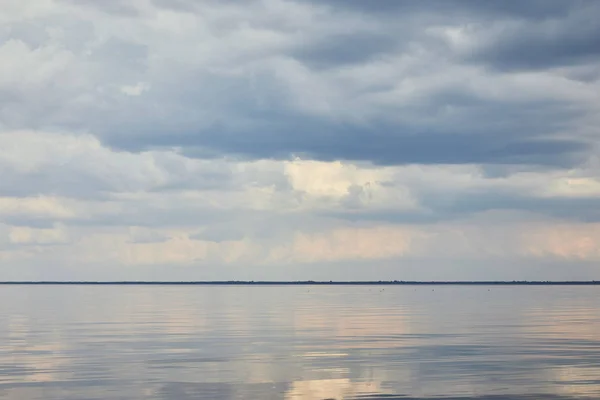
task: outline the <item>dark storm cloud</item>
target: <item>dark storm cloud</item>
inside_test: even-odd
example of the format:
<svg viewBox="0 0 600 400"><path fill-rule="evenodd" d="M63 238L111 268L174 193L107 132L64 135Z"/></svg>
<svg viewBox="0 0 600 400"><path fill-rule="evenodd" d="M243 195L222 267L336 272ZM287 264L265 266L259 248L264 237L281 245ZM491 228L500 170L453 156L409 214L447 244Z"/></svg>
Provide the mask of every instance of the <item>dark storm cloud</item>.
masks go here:
<svg viewBox="0 0 600 400"><path fill-rule="evenodd" d="M570 100L492 100L474 94L472 89L457 83L454 89L442 89L416 97L414 102L379 107L378 116L364 123L354 123L335 116L319 118L292 109L280 82L266 72L253 74L251 79L242 75L227 78L199 69L189 69L174 74L157 83L143 99L128 100L123 106L105 110L93 128L110 146L136 151L157 147L180 148L183 154L192 157L208 157L229 154L248 159L287 159L296 155L319 160L352 160L369 161L380 165L465 163L535 165L570 167L584 159L588 143L576 137L556 139L552 135L570 130L586 110ZM580 56L585 59L598 41L594 24L581 25L576 31L569 31L570 15L581 15L580 8L592 6L590 2L508 2L500 4L474 1L420 2L350 2L327 2L334 8L374 13L376 18L383 18L378 12L398 13L399 21L406 21L408 25L400 30L382 22L382 31L317 35L283 50L280 55L296 59L310 70L326 69L333 71L355 64L367 65L375 59L405 52L409 44L429 45L423 35L424 26L410 25L411 15L421 12L451 24L470 19L497 18L506 21L532 19L516 32L504 32L469 55L460 55L461 62L482 63L495 68L538 68L567 63ZM390 88L378 86L347 94L359 98L384 94L397 82L389 81ZM550 36L545 33L548 18L556 28ZM450 106L458 117L446 118L443 113ZM563 31L571 38L563 43L559 40ZM411 75L396 78L410 81ZM435 69L436 65L423 65L428 69ZM398 113L409 118L395 118ZM411 122L415 115L421 122ZM378 107L365 102L365 107Z"/></svg>
<svg viewBox="0 0 600 400"><path fill-rule="evenodd" d="M575 65L600 60L600 25L597 21L600 17L600 3L596 2L561 19L522 23L516 26L509 26L485 45L482 49L471 55L468 59L482 63L501 70L517 70L540 69L562 66Z"/></svg>
<svg viewBox="0 0 600 400"><path fill-rule="evenodd" d="M296 156L324 161L340 160L369 161L379 165L426 164L526 164L565 167L576 165L583 160L589 144L577 138L555 139L551 137L554 132L567 128L570 121L576 114L559 104L547 103L522 106L500 103L476 104L458 124L446 126L433 124L423 126L382 121L364 124L335 123L322 119L282 113L262 113L262 118L250 122L242 130L224 121L220 121L200 131L185 133L178 132L176 127L155 125L150 135L146 129L140 136L119 134L109 138L108 142L115 147L141 151L147 146L180 147L183 154L191 157L215 155L227 153L250 159L272 158L285 159ZM257 111L255 118L261 117L261 113Z"/></svg>
<svg viewBox="0 0 600 400"><path fill-rule="evenodd" d="M345 10L372 16L383 20L392 19L399 21L399 25L405 24L415 17L419 17L420 21L448 25L473 24L482 24L481 29L473 35L485 39L494 22L506 25L498 35L467 56L466 60L482 63L501 70L528 69L540 69L598 60L600 56L600 26L597 22L600 17L600 3L594 0L577 0L571 1L537 0L523 1L517 0L495 1L465 0L436 0L424 1L382 0L374 2L355 0L324 0L319 4L325 4L336 10ZM361 42L350 46L354 54L360 54ZM414 31L405 33L404 38L399 38L399 42L418 34ZM336 57L332 54L325 58Z"/></svg>

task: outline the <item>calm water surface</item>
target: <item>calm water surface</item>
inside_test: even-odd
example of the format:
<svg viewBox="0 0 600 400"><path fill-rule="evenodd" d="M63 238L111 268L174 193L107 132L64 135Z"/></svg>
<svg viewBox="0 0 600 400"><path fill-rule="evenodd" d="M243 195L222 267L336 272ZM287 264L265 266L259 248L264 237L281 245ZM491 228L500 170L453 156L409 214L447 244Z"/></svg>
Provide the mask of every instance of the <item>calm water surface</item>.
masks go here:
<svg viewBox="0 0 600 400"><path fill-rule="evenodd" d="M600 398L600 287L345 286L0 286L0 399L399 399L416 398L543 399Z"/></svg>

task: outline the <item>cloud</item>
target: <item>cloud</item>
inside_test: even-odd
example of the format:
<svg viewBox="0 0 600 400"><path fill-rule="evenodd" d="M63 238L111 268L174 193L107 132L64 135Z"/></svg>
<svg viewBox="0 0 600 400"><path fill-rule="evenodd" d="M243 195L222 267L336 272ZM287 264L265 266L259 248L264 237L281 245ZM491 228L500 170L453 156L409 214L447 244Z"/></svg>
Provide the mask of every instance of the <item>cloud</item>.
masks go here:
<svg viewBox="0 0 600 400"><path fill-rule="evenodd" d="M130 96L139 96L144 92L150 89L149 85L146 84L142 82L141 82L134 85L126 85L121 88L121 91L126 94Z"/></svg>
<svg viewBox="0 0 600 400"><path fill-rule="evenodd" d="M132 2L120 0L107 0L100 3L88 0L81 1L65 0L59 0L59 2L85 8L89 8L117 16L126 17L135 17L139 15L139 11Z"/></svg>
<svg viewBox="0 0 600 400"><path fill-rule="evenodd" d="M597 244L600 236L600 226L597 222L593 224L589 224L584 227L567 224L562 224L549 228L541 228L534 232L525 239L525 247L527 252L535 256L556 256L568 260L600 260L600 250Z"/></svg>
<svg viewBox="0 0 600 400"><path fill-rule="evenodd" d="M240 241L244 239L245 235L243 231L236 226L224 226L220 224L215 226L210 226L204 229L203 231L190 235L189 238L195 240L218 243L230 241Z"/></svg>
<svg viewBox="0 0 600 400"><path fill-rule="evenodd" d="M597 26L594 22L594 16L600 14L600 8L597 3L588 1L575 3L560 16L534 21L524 19L503 21L498 22L484 30L479 30L478 42L468 58L502 70L537 69L545 69L560 66L570 66L597 62L600 47L599 32Z"/></svg>
<svg viewBox="0 0 600 400"><path fill-rule="evenodd" d="M441 19L449 14L453 17L467 12L469 16L488 17L506 17L536 19L561 16L573 6L557 0L534 0L524 3L517 0L508 0L500 5L486 2L480 2L476 0L434 0L427 3L413 2L406 0L381 0L377 6L357 0L349 0L342 3L335 0L326 0L322 2L332 7L340 7L364 13L382 14L390 16L396 16L401 13L424 13L432 15L439 14ZM584 3L579 0L578 4Z"/></svg>
<svg viewBox="0 0 600 400"><path fill-rule="evenodd" d="M66 219L74 217L77 214L59 199L51 197L34 197L24 198L4 197L0 199L0 211L3 216L22 216L46 218L57 218Z"/></svg>
<svg viewBox="0 0 600 400"><path fill-rule="evenodd" d="M39 229L27 227L16 227L12 228L9 234L9 239L11 244L24 245L48 245L65 244L69 243L69 239L68 234L63 227L58 226L52 229Z"/></svg>
<svg viewBox="0 0 600 400"><path fill-rule="evenodd" d="M5 177L0 183L0 193L7 195L18 196L41 194L65 195L74 198L97 198L110 193L161 190L165 190L186 181L188 188L228 187L229 179L227 169L214 162L204 162L191 160L169 152L151 152L139 153L115 152L101 144L98 139L91 135L62 134L34 131L8 131L0 134L0 167L4 171Z"/></svg>
<svg viewBox="0 0 600 400"><path fill-rule="evenodd" d="M380 164L439 163L533 164L571 166L585 157L587 140L576 137L560 137L588 110L596 89L564 78L555 88L556 75L540 73L526 78L490 72L452 59L454 51L439 44L439 38L426 32L449 31L464 23L451 12L445 22L429 8L402 3L388 7L408 22L412 13L426 26L410 24L406 35L397 35L392 25L377 13L362 20L353 3L322 8L311 3L267 2L241 6L207 3L197 8L173 5L179 12L152 7L129 22L135 27L112 35L102 34L103 29L121 25L121 21L108 14L94 20L96 38L87 38L84 52L67 51L48 39L35 48L15 37L2 46L9 53L21 53L16 59L47 66L39 69L29 95L48 87L50 81L62 83L45 92L44 105L53 97L62 108L54 109L13 99L4 119L14 128L30 127L32 123L57 125L67 129L91 129L103 142L122 149L138 151L158 147L180 147L189 157L198 154L235 154L250 158L288 158L298 154L321 160L365 160ZM555 19L564 6L538 4L534 6L508 6L501 20L545 12ZM446 7L466 10L475 17L501 12L495 7L466 2ZM69 7L57 6L64 20L82 13ZM279 17L304 30L302 36L278 22ZM243 12L250 25L232 23ZM586 15L584 7L573 3L572 12ZM480 34L466 30L461 34L471 41ZM299 12L295 20L282 12L287 9ZM203 16L204 30L191 23ZM120 2L110 2L102 8L113 9ZM336 13L345 7L354 13ZM15 72L25 67L13 63Z"/></svg>
<svg viewBox="0 0 600 400"><path fill-rule="evenodd" d="M130 243L140 244L155 243L162 243L169 240L171 238L169 234L165 232L159 230L146 228L144 227L132 226L130 228L129 226Z"/></svg>
<svg viewBox="0 0 600 400"><path fill-rule="evenodd" d="M506 1L501 4L477 1L352 1L256 0L252 2L167 0L102 1L43 0L32 4L7 0L0 19L0 213L2 257L26 265L22 275L51 274L35 264L44 257L62 277L75 274L73 265L88 265L77 276L165 276L176 265L179 276L267 277L365 276L371 264L380 275L395 276L395 269L418 278L453 272L464 277L486 275L473 266L484 259L490 276L526 275L517 265L548 263L547 272L559 275L561 262L580 262L576 274L588 276L599 215L598 117L600 69L596 52L598 3L591 1ZM553 225L568 233L551 235ZM423 264L432 270L410 269Z"/></svg>
<svg viewBox="0 0 600 400"><path fill-rule="evenodd" d="M275 263L308 263L363 259L372 260L393 258L402 256L410 251L412 235L409 230L396 227L377 227L356 229L346 228L318 234L308 234L300 233L296 234L291 243L287 243L280 247L273 248L269 253L268 262Z"/></svg>
<svg viewBox="0 0 600 400"><path fill-rule="evenodd" d="M291 57L312 68L327 68L344 66L365 63L375 59L379 56L384 56L401 44L388 35L377 32L372 33L368 31L357 33L341 33L322 37L315 40L315 42L307 46L300 46L291 52Z"/></svg>

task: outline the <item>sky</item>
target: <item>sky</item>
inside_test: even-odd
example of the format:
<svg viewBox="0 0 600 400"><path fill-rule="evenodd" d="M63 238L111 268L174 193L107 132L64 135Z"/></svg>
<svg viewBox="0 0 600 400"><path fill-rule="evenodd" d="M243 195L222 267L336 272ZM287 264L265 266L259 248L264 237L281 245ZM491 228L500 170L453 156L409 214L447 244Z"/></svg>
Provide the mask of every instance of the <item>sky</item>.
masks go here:
<svg viewBox="0 0 600 400"><path fill-rule="evenodd" d="M474 0L380 1L340 0L102 0L0 0L0 280L508 280L600 279L600 1L541 0L490 2Z"/></svg>

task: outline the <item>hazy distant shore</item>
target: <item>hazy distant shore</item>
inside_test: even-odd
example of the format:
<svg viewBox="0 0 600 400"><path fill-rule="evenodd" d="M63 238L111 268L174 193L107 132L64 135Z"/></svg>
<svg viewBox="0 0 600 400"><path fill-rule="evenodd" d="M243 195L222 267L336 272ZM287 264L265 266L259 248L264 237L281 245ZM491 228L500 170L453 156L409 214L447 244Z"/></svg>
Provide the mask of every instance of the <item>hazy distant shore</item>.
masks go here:
<svg viewBox="0 0 600 400"><path fill-rule="evenodd" d="M0 285L600 285L600 281L3 281Z"/></svg>

